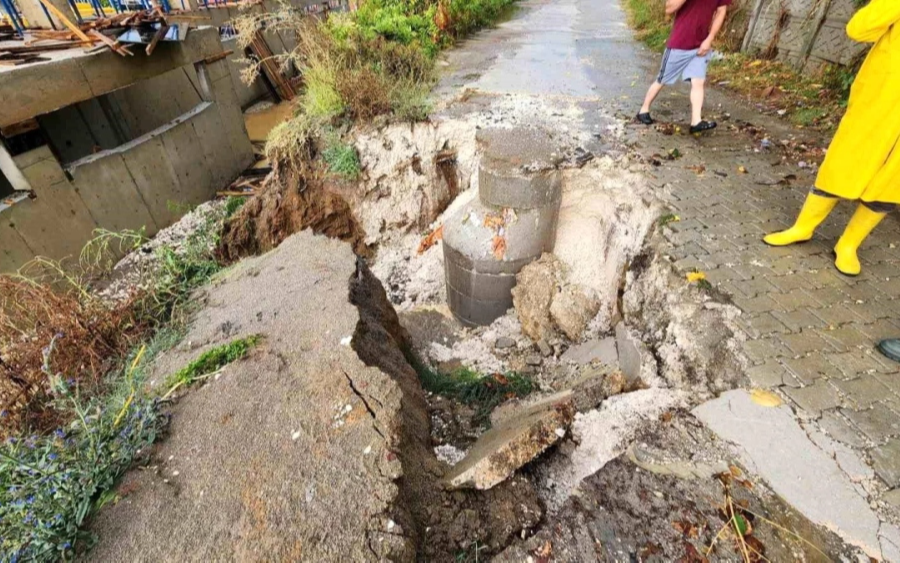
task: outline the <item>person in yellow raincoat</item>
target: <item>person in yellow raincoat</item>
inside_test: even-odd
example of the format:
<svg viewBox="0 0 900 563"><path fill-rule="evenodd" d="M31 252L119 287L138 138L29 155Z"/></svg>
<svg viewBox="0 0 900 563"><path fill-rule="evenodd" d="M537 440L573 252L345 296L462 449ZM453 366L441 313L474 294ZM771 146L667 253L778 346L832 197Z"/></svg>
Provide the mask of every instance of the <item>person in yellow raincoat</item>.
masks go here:
<svg viewBox="0 0 900 563"><path fill-rule="evenodd" d="M787 230L767 235L763 240L770 246L783 246L810 240L816 227L827 217L840 199L859 200L860 204L834 249L836 269L847 275L858 275L861 269L856 250L879 223L900 201L900 103L900 0L872 0L869 5L857 12L847 25L849 38L859 42L874 43L852 86L847 111L829 148L813 189L807 198L794 225Z"/></svg>

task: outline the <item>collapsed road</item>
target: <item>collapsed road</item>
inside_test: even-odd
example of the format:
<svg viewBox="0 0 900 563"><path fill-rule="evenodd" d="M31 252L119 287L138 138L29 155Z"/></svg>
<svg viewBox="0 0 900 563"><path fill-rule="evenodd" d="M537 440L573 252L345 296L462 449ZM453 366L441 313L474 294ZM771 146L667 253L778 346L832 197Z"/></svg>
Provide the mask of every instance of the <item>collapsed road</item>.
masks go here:
<svg viewBox="0 0 900 563"><path fill-rule="evenodd" d="M348 560L509 561L900 560L900 521L890 492L900 471L890 449L898 429L892 367L867 353L854 331L872 338L891 323L862 316L880 306L891 312L896 302L878 277L856 285L831 276L820 248L772 251L757 244L766 222L786 218L805 190L767 181L788 171L806 181L810 173L789 160L777 164L739 127L702 140L624 125L648 67L615 0L528 0L510 21L450 51L431 123L354 132L364 174L353 190L299 191L289 201L292 230L311 229L265 245L252 238L268 224L283 225L265 193L235 216L244 228L228 252L267 253L243 259L198 295L201 306L183 343L157 361L159 379L214 346L242 336L262 335L260 347L172 405L168 436L119 487L120 502L103 510L92 525L101 539L90 555L102 560ZM554 139L548 158L559 180L552 245L539 240L516 271L486 272L479 284L502 276L513 306L484 321L448 302L446 268L505 259L530 208L525 204L484 211L480 180L490 129L540 131ZM430 234L440 229L491 229L481 255L447 265L448 246ZM502 395L492 404L450 392L446 380L474 373ZM712 95L719 113L764 124L774 136L791 133L720 94ZM886 279L900 266L892 255L877 259ZM663 165L653 155L673 149L686 156ZM668 100L673 121L683 117L679 93ZM689 283L686 274L703 272L708 283ZM840 309L851 310L855 325L837 319ZM698 165L724 175L697 176ZM896 237L895 224L877 236Z"/></svg>

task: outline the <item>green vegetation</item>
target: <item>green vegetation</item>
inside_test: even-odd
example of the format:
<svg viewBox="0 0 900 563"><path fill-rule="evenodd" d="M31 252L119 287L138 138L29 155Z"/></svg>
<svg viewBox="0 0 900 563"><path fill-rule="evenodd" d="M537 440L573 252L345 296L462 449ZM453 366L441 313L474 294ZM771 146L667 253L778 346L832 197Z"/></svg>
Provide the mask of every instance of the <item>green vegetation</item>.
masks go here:
<svg viewBox="0 0 900 563"><path fill-rule="evenodd" d="M275 162L288 161L295 170L305 170L313 157L323 152L330 171L353 177L358 160L349 148L322 138L331 129L350 130L345 126L360 122L420 121L426 119L431 109L429 94L436 78L434 57L458 38L498 20L513 6L513 0L366 0L356 12L332 14L322 21L306 17L287 7L272 12L244 14L234 20L240 48L247 47L258 30L284 31L298 38L298 45L293 51L274 56L280 63L296 65L302 72L305 88L297 101L300 110L293 119L272 131L266 147L267 155ZM243 73L244 80L254 80L260 70L258 63Z"/></svg>
<svg viewBox="0 0 900 563"><path fill-rule="evenodd" d="M531 379L515 373L484 375L467 368L461 368L446 374L440 373L414 358L412 364L416 370L423 387L426 391L449 398L471 407L476 411L475 423L489 425L489 417L492 410L507 399L525 397L537 389L536 385Z"/></svg>
<svg viewBox="0 0 900 563"><path fill-rule="evenodd" d="M710 80L723 85L759 105L786 118L799 127L830 131L836 128L844 112L858 65L847 67L830 66L815 74L801 74L791 67L778 61L760 59L741 53L732 53L710 65Z"/></svg>
<svg viewBox="0 0 900 563"><path fill-rule="evenodd" d="M328 167L330 172L352 180L357 178L361 171L359 156L356 150L352 145L342 142L341 137L337 132L330 132L326 137L325 147L322 152L322 157Z"/></svg>
<svg viewBox="0 0 900 563"><path fill-rule="evenodd" d="M209 214L201 227L177 248L159 247L156 264L146 289L111 306L90 290L91 271L108 263L109 254L123 245L134 249L144 241L140 233L99 233L86 249L79 264L71 267L40 258L16 275L0 275L0 349L5 350L0 372L0 390L18 399L3 406L0 417L0 561L52 561L72 559L94 540L80 528L95 511L114 499L109 491L141 451L154 441L158 432L156 398L146 393L146 371L155 356L177 343L183 334L192 291L221 270L213 255L225 211ZM223 360L239 355L242 345L229 346ZM185 377L192 381L205 366L197 364ZM18 396L9 394L10 390L21 390Z"/></svg>
<svg viewBox="0 0 900 563"><path fill-rule="evenodd" d="M172 388L184 385L189 385L214 373L225 366L246 356L249 352L260 340L260 336L251 336L246 338L235 340L226 344L215 347L205 352L195 360L168 378L165 386Z"/></svg>
<svg viewBox="0 0 900 563"><path fill-rule="evenodd" d="M9 436L0 446L0 561L55 561L72 559L77 549L90 546L96 539L80 528L105 503L116 500L109 494L118 478L127 470L138 453L154 441L159 430L155 400L144 393L147 369L156 355L174 345L181 336L176 330L164 330L127 358L126 367L109 375L107 393L89 396L77 381L52 369L52 359L58 340L53 340L48 347L44 369L48 377L53 407L73 421L50 432Z"/></svg>
<svg viewBox="0 0 900 563"><path fill-rule="evenodd" d="M663 51L671 29L671 22L665 15L665 0L624 0L630 23L636 32L637 38L655 51Z"/></svg>
<svg viewBox="0 0 900 563"><path fill-rule="evenodd" d="M247 197L237 196L229 196L225 203L225 209L224 218L227 219L234 215L238 211L243 207L247 200Z"/></svg>

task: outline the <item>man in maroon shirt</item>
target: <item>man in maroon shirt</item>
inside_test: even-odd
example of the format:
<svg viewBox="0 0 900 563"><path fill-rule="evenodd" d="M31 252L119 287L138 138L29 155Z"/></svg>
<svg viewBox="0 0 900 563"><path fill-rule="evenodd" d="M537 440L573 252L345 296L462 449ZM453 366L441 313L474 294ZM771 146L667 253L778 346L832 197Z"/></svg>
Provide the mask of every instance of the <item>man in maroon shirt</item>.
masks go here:
<svg viewBox="0 0 900 563"><path fill-rule="evenodd" d="M667 42L660 71L655 82L650 86L641 109L636 118L641 124L650 125L654 123L650 115L650 106L664 86L674 84L680 80L691 82L691 133L700 133L716 128L716 123L703 120L702 115L706 69L711 52L714 39L724 24L727 8L733 0L666 0L665 7L667 15L675 14L675 20L671 34Z"/></svg>

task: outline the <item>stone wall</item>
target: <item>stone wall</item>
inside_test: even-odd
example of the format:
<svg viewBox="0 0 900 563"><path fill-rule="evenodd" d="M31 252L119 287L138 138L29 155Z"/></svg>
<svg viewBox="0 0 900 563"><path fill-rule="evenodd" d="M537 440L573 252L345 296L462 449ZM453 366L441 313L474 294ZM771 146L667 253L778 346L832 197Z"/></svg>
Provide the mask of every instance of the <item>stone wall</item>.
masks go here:
<svg viewBox="0 0 900 563"><path fill-rule="evenodd" d="M867 47L852 41L847 37L845 30L847 23L857 9L855 0L754 0L748 31L742 50L755 53L766 52L774 47L778 58L800 69L814 71L826 64L850 65Z"/></svg>

